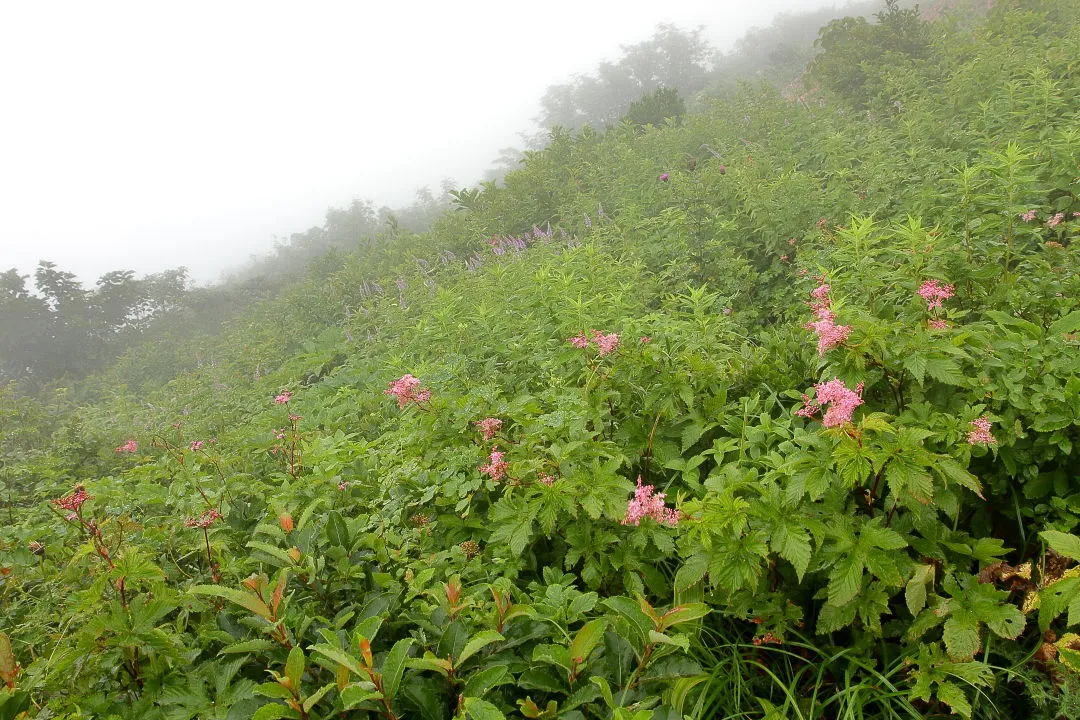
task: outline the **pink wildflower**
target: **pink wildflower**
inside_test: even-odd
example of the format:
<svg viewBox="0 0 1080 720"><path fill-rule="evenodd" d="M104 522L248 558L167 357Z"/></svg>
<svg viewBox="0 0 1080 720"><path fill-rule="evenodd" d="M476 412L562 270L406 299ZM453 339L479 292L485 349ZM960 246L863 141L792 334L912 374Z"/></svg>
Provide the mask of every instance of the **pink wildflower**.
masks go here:
<svg viewBox="0 0 1080 720"><path fill-rule="evenodd" d="M598 355L602 357L612 353L618 347L619 341L618 333L604 334L596 330L592 330L593 338L598 350Z"/></svg>
<svg viewBox="0 0 1080 720"><path fill-rule="evenodd" d="M942 306L942 301L951 298L954 293L954 286L939 284L937 280L927 280L922 284L917 292L918 295L928 302L927 310L931 310Z"/></svg>
<svg viewBox="0 0 1080 720"><path fill-rule="evenodd" d="M830 289L830 285L823 282L818 287L811 291L811 297L817 300L828 302L828 296Z"/></svg>
<svg viewBox="0 0 1080 720"><path fill-rule="evenodd" d="M474 422L474 423L482 432L484 440L491 440L498 432L502 426L502 420L494 417L489 417L483 420Z"/></svg>
<svg viewBox="0 0 1080 720"><path fill-rule="evenodd" d="M804 328L813 331L818 337L818 350L819 356L824 356L825 352L842 344L850 335L853 329L851 326L839 325L835 323L835 314L831 311L827 295L829 286L824 284L810 293L819 301L811 305L818 316L818 320L805 323Z"/></svg>
<svg viewBox="0 0 1080 720"><path fill-rule="evenodd" d="M190 447L191 451L198 451L202 449L205 445L204 441L199 440L195 440L191 442Z"/></svg>
<svg viewBox="0 0 1080 720"><path fill-rule="evenodd" d="M589 338L583 333L578 333L580 334L567 339L567 342L571 343L575 348L582 349L586 349L589 344Z"/></svg>
<svg viewBox="0 0 1080 720"><path fill-rule="evenodd" d="M509 463L504 460L504 453L498 450L497 447L493 447L489 459L489 464L484 466L479 467L480 472L489 475L495 482L505 478Z"/></svg>
<svg viewBox="0 0 1080 720"><path fill-rule="evenodd" d="M410 374L406 374L399 379L391 382L389 388L383 393L396 397L400 410L410 402L421 404L429 400L431 396L430 390L420 387L420 380Z"/></svg>
<svg viewBox="0 0 1080 720"><path fill-rule="evenodd" d="M214 522L222 517L221 513L216 508L212 508L203 512L200 516L187 518L184 523L184 528L195 528L206 529Z"/></svg>
<svg viewBox="0 0 1080 720"><path fill-rule="evenodd" d="M659 175L659 180L663 182L668 182L669 180L669 173L665 172Z"/></svg>
<svg viewBox="0 0 1080 720"><path fill-rule="evenodd" d="M967 440L969 444L974 445L978 444L993 445L998 443L990 431L991 421L985 415L969 423L973 429L968 433Z"/></svg>
<svg viewBox="0 0 1080 720"><path fill-rule="evenodd" d="M1048 220L1046 224L1048 228L1054 228L1061 223L1064 219L1066 213L1060 212L1053 216Z"/></svg>
<svg viewBox="0 0 1080 720"><path fill-rule="evenodd" d="M292 422L297 422L299 421L303 418L297 414L290 413L287 418Z"/></svg>
<svg viewBox="0 0 1080 720"><path fill-rule="evenodd" d="M1032 209L1025 212L1020 215L1021 219L1026 222L1029 222L1035 219L1037 215L1037 210Z"/></svg>
<svg viewBox="0 0 1080 720"><path fill-rule="evenodd" d="M76 485L71 493L65 496L51 500L51 504L60 509L69 511L69 515L65 518L71 520L75 519L77 514L84 503L93 498L86 493L84 484L80 483Z"/></svg>
<svg viewBox="0 0 1080 720"><path fill-rule="evenodd" d="M287 432L285 428L280 428L274 431L275 438L279 440L285 440Z"/></svg>
<svg viewBox="0 0 1080 720"><path fill-rule="evenodd" d="M943 330L948 328L948 321L943 319L930 319L928 323L929 328L935 330Z"/></svg>
<svg viewBox="0 0 1080 720"><path fill-rule="evenodd" d="M292 392L288 390L283 390L282 392L274 397L274 402L277 404L286 404L290 401L292 396Z"/></svg>
<svg viewBox="0 0 1080 720"><path fill-rule="evenodd" d="M639 340L641 344L647 344L651 342L651 337L647 336L641 336Z"/></svg>
<svg viewBox="0 0 1080 720"><path fill-rule="evenodd" d="M122 445L115 448L115 453L133 453L137 452L137 442L133 439L129 439L126 443Z"/></svg>
<svg viewBox="0 0 1080 720"><path fill-rule="evenodd" d="M828 406L822 421L824 427L838 427L850 422L855 408L864 403L861 397L863 383L859 384L854 391L847 388L844 382L839 379L835 378L829 382L815 385L816 398L812 401L807 396L803 396L805 407L795 412L796 416L807 417L812 417L824 406Z"/></svg>
<svg viewBox="0 0 1080 720"><path fill-rule="evenodd" d="M341 481L337 486L338 491L344 491L348 488L349 484L349 483L345 481Z"/></svg>
<svg viewBox="0 0 1080 720"><path fill-rule="evenodd" d="M538 479L541 483L549 487L553 485L555 481L555 477L551 475L547 474L541 474Z"/></svg>
<svg viewBox="0 0 1080 720"><path fill-rule="evenodd" d="M651 518L660 523L673 526L679 522L679 511L664 506L665 493L654 493L654 485L643 485L639 475L633 498L629 501L625 517L622 521L622 525L639 525L641 520L647 517Z"/></svg>
<svg viewBox="0 0 1080 720"><path fill-rule="evenodd" d="M789 256L785 254L781 256L780 257L780 261L783 262L789 262Z"/></svg>

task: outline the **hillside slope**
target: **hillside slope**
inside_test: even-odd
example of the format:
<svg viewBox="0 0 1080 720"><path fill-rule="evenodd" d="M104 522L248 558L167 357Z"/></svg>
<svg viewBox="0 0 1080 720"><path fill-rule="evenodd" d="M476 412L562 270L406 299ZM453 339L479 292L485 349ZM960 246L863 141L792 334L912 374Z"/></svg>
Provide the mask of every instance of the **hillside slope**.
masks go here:
<svg viewBox="0 0 1080 720"><path fill-rule="evenodd" d="M1070 1L1029 0L994 9L984 22L861 26L835 48L861 61L858 98L755 89L659 128L622 125L605 133L559 133L498 186L467 192L431 229L313 267L305 281L241 314L222 335L135 348L110 370L51 400L5 400L4 422L22 433L4 463L9 498L0 593L0 715L73 718L592 717L1044 717L1077 716L1080 606L1080 492L1076 479L1080 434L1080 197L1080 17ZM881 53L890 32L922 44ZM155 381L177 365L195 368L156 388ZM819 78L852 65L818 63Z"/></svg>

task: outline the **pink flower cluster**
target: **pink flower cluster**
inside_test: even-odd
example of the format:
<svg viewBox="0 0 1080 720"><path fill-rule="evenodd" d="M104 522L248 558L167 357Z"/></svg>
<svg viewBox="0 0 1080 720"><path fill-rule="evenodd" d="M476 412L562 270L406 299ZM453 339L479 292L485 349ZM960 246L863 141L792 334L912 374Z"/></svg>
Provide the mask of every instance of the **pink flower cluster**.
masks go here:
<svg viewBox="0 0 1080 720"><path fill-rule="evenodd" d="M666 507L664 503L665 493L654 493L654 485L643 485L641 477L639 475L633 498L629 501L625 517L622 521L623 525L638 525L642 519L648 517L662 524L676 526L680 518L679 512L675 509Z"/></svg>
<svg viewBox="0 0 1080 720"><path fill-rule="evenodd" d="M75 486L71 493L62 497L51 500L51 504L59 509L68 511L67 520L75 520L80 509L84 503L93 498L86 493L84 485L80 483Z"/></svg>
<svg viewBox="0 0 1080 720"><path fill-rule="evenodd" d="M191 451L196 452L202 449L205 445L204 441L199 440L195 440L191 442L190 447Z"/></svg>
<svg viewBox="0 0 1080 720"><path fill-rule="evenodd" d="M492 440L502 427L502 420L494 417L489 417L483 420L473 422L480 429L483 435L484 440Z"/></svg>
<svg viewBox="0 0 1080 720"><path fill-rule="evenodd" d="M604 334L599 331L594 329L590 330L591 338L583 332L566 340L575 347L581 349L585 349L591 344L595 344L599 356L602 357L612 353L616 350L620 342L618 333Z"/></svg>
<svg viewBox="0 0 1080 720"><path fill-rule="evenodd" d="M1021 219L1026 222L1029 222L1035 219L1037 215L1037 210L1032 209L1025 212L1020 215Z"/></svg>
<svg viewBox="0 0 1080 720"><path fill-rule="evenodd" d="M663 182L668 182L669 178L669 173L665 172L664 172L659 175L659 180Z"/></svg>
<svg viewBox="0 0 1080 720"><path fill-rule="evenodd" d="M1066 213L1060 212L1054 215L1047 221L1046 226L1051 229L1054 228L1061 223L1064 219Z"/></svg>
<svg viewBox="0 0 1080 720"><path fill-rule="evenodd" d="M115 448L115 453L133 453L137 452L138 446L136 440L130 438L126 443Z"/></svg>
<svg viewBox="0 0 1080 720"><path fill-rule="evenodd" d="M825 427L838 427L850 422L855 408L864 403L861 397L864 383L859 383L854 391L847 388L845 383L836 377L828 382L815 385L815 398L811 399L806 395L802 395L804 407L794 412L798 417L814 417L825 405L829 405L821 421Z"/></svg>
<svg viewBox="0 0 1080 720"><path fill-rule="evenodd" d="M922 283L917 293L921 297L928 302L927 310L931 310L937 308L941 308L943 301L954 296L954 286L941 284L936 280L927 280Z"/></svg>
<svg viewBox="0 0 1080 720"><path fill-rule="evenodd" d="M948 321L944 319L930 319L928 323L929 328L933 330L943 330L948 328Z"/></svg>
<svg viewBox="0 0 1080 720"><path fill-rule="evenodd" d="M555 481L555 477L549 474L542 474L538 477L538 481L549 487L553 485Z"/></svg>
<svg viewBox="0 0 1080 720"><path fill-rule="evenodd" d="M199 517L190 517L184 520L184 528L195 528L206 529L214 522L223 516L215 507L205 511Z"/></svg>
<svg viewBox="0 0 1080 720"><path fill-rule="evenodd" d="M497 447L493 447L489 459L489 463L478 468L481 473L489 475L493 480L498 481L506 477L509 463L504 460L504 453L498 450Z"/></svg>
<svg viewBox="0 0 1080 720"><path fill-rule="evenodd" d="M819 356L823 356L825 352L842 344L849 336L852 331L852 326L836 325L835 320L835 314L831 309L831 302L829 298L830 286L824 282L824 275L818 279L821 284L811 292L811 297L815 300L810 305L817 317L816 321L809 322L803 327L814 332L818 337L818 348Z"/></svg>
<svg viewBox="0 0 1080 720"><path fill-rule="evenodd" d="M399 379L391 382L389 388L383 393L394 396L397 400L399 409L403 409L410 402L421 404L427 402L431 396L430 390L420 386L420 380L410 374L406 374Z"/></svg>
<svg viewBox="0 0 1080 720"><path fill-rule="evenodd" d="M289 403L292 397L292 392L288 390L283 390L282 392L274 397L274 402L277 404L285 404Z"/></svg>
<svg viewBox="0 0 1080 720"><path fill-rule="evenodd" d="M997 444L996 438L990 433L991 420L985 415L969 423L973 429L968 433L967 440L969 444L974 445L978 444L993 445Z"/></svg>

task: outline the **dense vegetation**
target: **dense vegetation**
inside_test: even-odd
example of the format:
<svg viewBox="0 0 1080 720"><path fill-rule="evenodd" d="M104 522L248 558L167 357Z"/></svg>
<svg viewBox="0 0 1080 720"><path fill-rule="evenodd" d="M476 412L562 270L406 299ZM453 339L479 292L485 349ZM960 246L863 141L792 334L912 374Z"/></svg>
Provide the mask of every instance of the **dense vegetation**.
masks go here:
<svg viewBox="0 0 1080 720"><path fill-rule="evenodd" d="M928 20L891 4L874 20L829 23L799 89L751 88L659 125L644 121L652 108L679 104L660 88L635 106L640 115L605 130L558 131L502 183L454 193L455 205L419 235L399 228L389 240L313 262L305 279L242 310L219 334L161 336L69 389L0 391L0 456L6 523L0 534L0 718L562 718L911 718L929 716L1066 718L1080 716L1080 257L1080 8L1071 0L1023 0Z"/></svg>

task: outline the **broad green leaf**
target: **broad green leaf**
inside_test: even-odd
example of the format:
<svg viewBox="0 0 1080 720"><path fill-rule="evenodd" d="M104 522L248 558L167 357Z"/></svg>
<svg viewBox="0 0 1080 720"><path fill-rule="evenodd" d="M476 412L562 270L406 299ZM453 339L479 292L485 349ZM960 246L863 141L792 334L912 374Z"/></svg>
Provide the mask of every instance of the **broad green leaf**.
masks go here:
<svg viewBox="0 0 1080 720"><path fill-rule="evenodd" d="M481 698L492 689L505 681L509 673L507 666L503 665L496 665L484 669L471 675L465 684L464 693L465 697L472 697Z"/></svg>
<svg viewBox="0 0 1080 720"><path fill-rule="evenodd" d="M1053 322L1048 329L1049 334L1053 336L1059 336L1080 331L1080 310L1075 310Z"/></svg>
<svg viewBox="0 0 1080 720"><path fill-rule="evenodd" d="M340 696L343 706L345 710L350 710L366 702L378 700L382 699L383 694L373 689L370 683L358 683L347 686L341 691Z"/></svg>
<svg viewBox="0 0 1080 720"><path fill-rule="evenodd" d="M578 664L585 661L602 640L607 626L607 621L603 619L595 619L586 623L577 631L569 647L569 655L573 663Z"/></svg>
<svg viewBox="0 0 1080 720"><path fill-rule="evenodd" d="M491 630L482 630L469 639L466 643L459 656L455 661L455 667L460 667L471 657L482 648L492 643L503 641L505 638L498 632Z"/></svg>
<svg viewBox="0 0 1080 720"><path fill-rule="evenodd" d="M332 683L325 685L313 694L305 698L302 706L305 713L310 713L311 710L329 691L334 689L336 685Z"/></svg>
<svg viewBox="0 0 1080 720"><path fill-rule="evenodd" d="M1040 535L1054 551L1071 559L1076 561L1080 561L1080 537L1059 531L1052 530L1040 531Z"/></svg>
<svg viewBox="0 0 1080 720"><path fill-rule="evenodd" d="M305 657L302 649L298 646L292 648L288 656L285 669L285 676L292 684L292 689L298 689L305 667Z"/></svg>
<svg viewBox="0 0 1080 720"><path fill-rule="evenodd" d="M704 603L686 603L688 604L679 605L664 613L661 617L658 629L662 631L679 624L696 620L708 615L711 611L708 605Z"/></svg>
<svg viewBox="0 0 1080 720"><path fill-rule="evenodd" d="M336 546L348 548L350 540L348 526L339 511L333 510L328 514L326 528L327 538L332 546Z"/></svg>
<svg viewBox="0 0 1080 720"><path fill-rule="evenodd" d="M268 621L272 621L272 614L269 607L260 599L253 594L217 585L197 585L189 588L188 592L193 594L215 596L225 599L247 609Z"/></svg>
<svg viewBox="0 0 1080 720"><path fill-rule="evenodd" d="M627 622L634 636L638 641L639 645L643 646L647 639L649 631L655 629L655 625L641 610L637 602L624 596L615 596L604 600L602 604L614 611Z"/></svg>
<svg viewBox="0 0 1080 720"><path fill-rule="evenodd" d="M280 720L286 718L301 718L300 713L285 706L274 703L261 706L251 717L252 720Z"/></svg>
<svg viewBox="0 0 1080 720"><path fill-rule="evenodd" d="M251 653L262 652L273 648L280 647L278 644L266 639L254 639L233 644L222 648L221 653L225 654L242 653Z"/></svg>
<svg viewBox="0 0 1080 720"><path fill-rule="evenodd" d="M393 702L397 695L408 657L408 652L413 642L409 637L396 642L387 655L381 667L381 672L384 692L388 701Z"/></svg>
<svg viewBox="0 0 1080 720"><path fill-rule="evenodd" d="M546 644L542 644L534 647L532 655L533 662L541 662L558 666L570 673L573 669L571 660L568 649L560 645Z"/></svg>
<svg viewBox="0 0 1080 720"><path fill-rule="evenodd" d="M494 705L484 700L473 697L464 697L464 704L467 717L471 720L505 720L504 714Z"/></svg>
<svg viewBox="0 0 1080 720"><path fill-rule="evenodd" d="M327 658L346 668L351 672L361 677L366 679L368 675L362 664L353 657L339 648L326 644L317 644L309 647L310 650Z"/></svg>

